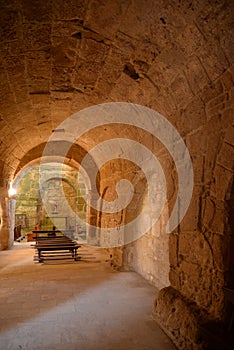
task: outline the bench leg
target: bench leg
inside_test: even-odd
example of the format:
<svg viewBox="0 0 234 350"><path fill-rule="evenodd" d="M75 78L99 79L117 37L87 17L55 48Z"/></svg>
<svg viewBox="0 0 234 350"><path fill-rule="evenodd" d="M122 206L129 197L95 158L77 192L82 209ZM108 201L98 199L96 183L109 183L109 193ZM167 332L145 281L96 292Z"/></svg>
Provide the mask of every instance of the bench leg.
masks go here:
<svg viewBox="0 0 234 350"><path fill-rule="evenodd" d="M41 251L42 250L38 249L38 259L39 263L43 262L42 258L41 257Z"/></svg>
<svg viewBox="0 0 234 350"><path fill-rule="evenodd" d="M74 251L74 259L76 262L79 258L78 257L77 251L77 248L75 248Z"/></svg>
<svg viewBox="0 0 234 350"><path fill-rule="evenodd" d="M73 258L74 258L74 250L72 248L68 250L70 251L70 252Z"/></svg>

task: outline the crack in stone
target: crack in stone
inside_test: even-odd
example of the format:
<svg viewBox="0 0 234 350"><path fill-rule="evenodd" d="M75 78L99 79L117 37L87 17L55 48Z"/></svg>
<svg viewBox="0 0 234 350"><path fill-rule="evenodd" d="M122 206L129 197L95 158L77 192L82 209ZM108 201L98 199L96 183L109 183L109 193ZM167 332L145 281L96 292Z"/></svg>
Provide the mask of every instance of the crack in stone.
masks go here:
<svg viewBox="0 0 234 350"><path fill-rule="evenodd" d="M127 75L134 80L138 80L140 76L139 75L136 71L134 67L131 63L127 63L124 68L123 72Z"/></svg>
<svg viewBox="0 0 234 350"><path fill-rule="evenodd" d="M81 32L77 32L73 34L72 33L72 37L73 37L80 40L82 39L82 33Z"/></svg>
<svg viewBox="0 0 234 350"><path fill-rule="evenodd" d="M33 92L29 92L29 95L50 95L50 91L31 91Z"/></svg>

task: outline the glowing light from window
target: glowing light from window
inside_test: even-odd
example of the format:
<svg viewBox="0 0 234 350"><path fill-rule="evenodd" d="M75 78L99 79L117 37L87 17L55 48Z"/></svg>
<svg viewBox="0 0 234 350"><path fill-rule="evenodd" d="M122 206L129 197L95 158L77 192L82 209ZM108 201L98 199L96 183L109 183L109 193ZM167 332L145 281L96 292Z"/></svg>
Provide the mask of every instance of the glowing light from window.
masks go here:
<svg viewBox="0 0 234 350"><path fill-rule="evenodd" d="M15 188L12 186L12 181L10 184L10 189L9 187L8 193L9 197L14 197L15 196L17 192Z"/></svg>

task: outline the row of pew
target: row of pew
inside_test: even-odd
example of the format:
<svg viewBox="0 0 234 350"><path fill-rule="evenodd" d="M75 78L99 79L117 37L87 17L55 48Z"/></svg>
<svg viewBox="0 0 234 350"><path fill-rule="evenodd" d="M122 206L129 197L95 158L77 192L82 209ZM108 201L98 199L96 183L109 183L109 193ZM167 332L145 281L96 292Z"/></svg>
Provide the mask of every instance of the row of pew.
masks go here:
<svg viewBox="0 0 234 350"><path fill-rule="evenodd" d="M77 242L73 240L69 237L63 234L59 231L33 231L34 235L35 244L33 244L37 254L34 255L34 260L40 263L44 262L46 260L52 260L71 259L75 261L79 260L78 254L78 250L81 246Z"/></svg>

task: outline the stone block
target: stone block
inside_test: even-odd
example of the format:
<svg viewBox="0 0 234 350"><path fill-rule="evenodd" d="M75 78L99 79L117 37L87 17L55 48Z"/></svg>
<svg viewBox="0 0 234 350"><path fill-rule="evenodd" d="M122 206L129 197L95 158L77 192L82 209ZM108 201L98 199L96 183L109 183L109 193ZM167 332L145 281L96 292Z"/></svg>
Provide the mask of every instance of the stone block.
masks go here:
<svg viewBox="0 0 234 350"><path fill-rule="evenodd" d="M190 284L189 288L196 288L196 285L198 285L202 272L202 268L198 263L194 263L183 259L180 264L180 267L182 271L183 276L182 281L183 283L181 284L185 285L192 281L196 284L194 285Z"/></svg>
<svg viewBox="0 0 234 350"><path fill-rule="evenodd" d="M224 210L224 208L216 208L215 215L214 215L210 229L215 233L222 234L220 235L224 234L225 227L226 223L226 213Z"/></svg>
<svg viewBox="0 0 234 350"><path fill-rule="evenodd" d="M22 38L21 26L20 19L20 15L18 11L14 9L6 9L3 11L1 11L1 15L0 34L0 41L2 44L7 42L10 41L14 41L18 39Z"/></svg>
<svg viewBox="0 0 234 350"><path fill-rule="evenodd" d="M160 325L166 333L173 341L178 348L182 350L193 349L200 350L204 349L204 344L202 344L199 330L198 326L199 322L198 310L197 310L195 305L191 303L180 295L175 289L171 287L167 287L159 291L159 292L154 304L154 312L153 316L160 324Z"/></svg>
<svg viewBox="0 0 234 350"><path fill-rule="evenodd" d="M225 53L230 63L233 64L234 51L233 46L234 48L232 26L231 24L228 28L225 29L225 35L222 35L220 42L221 46ZM230 11L232 11L231 9Z"/></svg>
<svg viewBox="0 0 234 350"><path fill-rule="evenodd" d="M209 101L206 105L206 111L208 115L212 115L216 113L218 112L216 111L222 111L224 109L225 105L225 103L228 99L228 93L226 92L222 94L221 94L218 96Z"/></svg>
<svg viewBox="0 0 234 350"><path fill-rule="evenodd" d="M199 30L197 26L192 24L189 24L181 31L176 39L177 44L178 44L182 51L182 52L188 56L192 56L193 54L197 54L198 50L205 45L205 40L202 34Z"/></svg>
<svg viewBox="0 0 234 350"><path fill-rule="evenodd" d="M200 307L206 308L208 313L212 304L212 264L210 264L203 266L199 264L195 264L191 262L186 260L182 260L180 265L181 271L181 287L180 291L184 296L190 300L194 301Z"/></svg>
<svg viewBox="0 0 234 350"><path fill-rule="evenodd" d="M224 91L228 91L229 90L233 87L234 81L233 82L233 77L230 70L226 70L228 71L225 71L221 77L221 83L222 81Z"/></svg>
<svg viewBox="0 0 234 350"><path fill-rule="evenodd" d="M39 22L46 21L44 22L51 20L53 12L52 11L53 5L52 1L41 2L40 0L33 1L33 2L29 0L25 0L22 4L22 7L23 21L35 21Z"/></svg>
<svg viewBox="0 0 234 350"><path fill-rule="evenodd" d="M191 155L197 157L195 156L205 155L205 154L207 150L207 134L206 129L205 127L201 127L199 128L194 130L194 132L192 131L186 138L186 145L188 148Z"/></svg>
<svg viewBox="0 0 234 350"><path fill-rule="evenodd" d="M210 248L206 241L204 237L199 231L192 233L193 232L180 233L179 238L178 250L177 254L179 255L181 259L186 259L184 260L189 261L194 264L200 264L201 266L206 265L211 263L212 259Z"/></svg>
<svg viewBox="0 0 234 350"><path fill-rule="evenodd" d="M202 91L201 97L203 102L206 104L213 99L222 94L223 94L224 90L222 82L221 83L220 79L217 79L215 83L213 82L204 88Z"/></svg>
<svg viewBox="0 0 234 350"><path fill-rule="evenodd" d="M23 102L28 99L29 99L29 90L27 84L20 86L22 85L16 84L15 83L14 91L15 97L16 95L15 100L17 104Z"/></svg>
<svg viewBox="0 0 234 350"><path fill-rule="evenodd" d="M181 110L177 116L176 121L176 126L178 130L179 130L182 137L193 131L197 130L198 133L201 127L201 126L205 125L206 121L206 116L204 108L204 105L202 101L199 97L195 97L190 101L187 100L187 104L186 107ZM204 130L201 134L201 138L205 137L204 132L205 134L205 128ZM191 118L191 116L192 115L195 117ZM200 144L203 146L203 143Z"/></svg>
<svg viewBox="0 0 234 350"><path fill-rule="evenodd" d="M26 51L31 50L48 50L50 49L51 41L51 24L49 23L44 23L42 24L36 23L30 22L32 23L26 23L23 25L24 45Z"/></svg>
<svg viewBox="0 0 234 350"><path fill-rule="evenodd" d="M154 91L152 96L151 94L151 99L148 107L155 106L154 108L160 113L167 118L170 119L171 123L174 124L174 120L176 120L176 111L175 113L176 108L175 101L172 95L170 94L168 95L167 94L167 92L160 93L162 92L160 91L156 96L156 93ZM166 98L165 99L166 94L168 97Z"/></svg>
<svg viewBox="0 0 234 350"><path fill-rule="evenodd" d="M52 67L52 89L56 91L66 92L70 92L74 90L72 87L71 81L72 81L73 68L58 67L54 67L53 69Z"/></svg>
<svg viewBox="0 0 234 350"><path fill-rule="evenodd" d="M107 1L103 0L95 0L97 1L92 1L87 12L86 25L94 30L99 33L103 33L106 37L106 28L108 28L108 38L113 37L120 25L122 21L122 15L126 10L128 5L125 0L118 1L118 0Z"/></svg>
<svg viewBox="0 0 234 350"><path fill-rule="evenodd" d="M53 64L57 67L74 67L76 63L77 58L77 54L76 45L71 45L71 43L66 38L66 45L62 44L54 45L52 49L52 56Z"/></svg>
<svg viewBox="0 0 234 350"><path fill-rule="evenodd" d="M40 50L38 51L33 51L28 53L26 57L26 61L27 65L26 64L27 69L27 73L29 77L32 77L45 78L49 79L51 74L51 53L47 51Z"/></svg>
<svg viewBox="0 0 234 350"><path fill-rule="evenodd" d="M193 94L189 86L186 78L185 75L179 74L171 84L170 88L173 93L175 101L177 106L182 107L184 107L188 105L189 101L193 98Z"/></svg>
<svg viewBox="0 0 234 350"><path fill-rule="evenodd" d="M194 185L201 185L204 181L204 156L202 156L198 157L194 156L192 157L192 161L194 176Z"/></svg>
<svg viewBox="0 0 234 350"><path fill-rule="evenodd" d="M216 319L224 318L223 317L224 295L223 291L224 283L225 283L224 279L224 275L223 271L221 271L215 270L212 277L212 302L209 309L210 314Z"/></svg>
<svg viewBox="0 0 234 350"><path fill-rule="evenodd" d="M180 290L181 286L180 279L180 273L178 269L173 269L171 266L169 273L169 278L171 286L177 290Z"/></svg>
<svg viewBox="0 0 234 350"><path fill-rule="evenodd" d="M173 66L168 64L162 60L161 61L159 56L156 61L157 62L156 64L151 66L148 72L148 74L153 81L159 86L160 86L160 90L163 87L167 87L170 82L174 80L180 71L176 69Z"/></svg>
<svg viewBox="0 0 234 350"><path fill-rule="evenodd" d="M93 62L90 66L90 63L85 61L79 61L79 62L76 67L74 75L74 80L73 84L75 88L79 88L79 86L83 86L85 90L86 89L88 85L89 86L93 87L95 84L99 76L99 73L101 68L101 64L97 62Z"/></svg>
<svg viewBox="0 0 234 350"><path fill-rule="evenodd" d="M154 5L152 8L147 21L149 28L150 34L151 32L152 42L157 46L160 51L162 51L170 46L176 51L177 44L170 44L175 43L181 32L185 31L185 26L186 24L183 17L180 13L170 6L172 5L167 3L166 5L160 6L162 8L158 8ZM173 10L174 16L170 15Z"/></svg>
<svg viewBox="0 0 234 350"><path fill-rule="evenodd" d="M219 272L224 271L225 268L225 264L224 264L226 256L227 250L227 246L229 242L227 241L227 237L222 235L216 234L213 235L212 245L213 257L215 264L215 266Z"/></svg>
<svg viewBox="0 0 234 350"><path fill-rule="evenodd" d="M78 21L70 20L72 21L55 20L54 22L53 20L52 33L52 44L53 42L58 40L61 42L69 38L72 38L78 45L82 38L82 30L83 32L82 22Z"/></svg>
<svg viewBox="0 0 234 350"><path fill-rule="evenodd" d="M8 56L4 61L4 67L6 68L8 72L8 76L14 87L18 85L26 85L26 76L25 63L25 59L24 57L20 57Z"/></svg>
<svg viewBox="0 0 234 350"><path fill-rule="evenodd" d="M44 78L42 78L32 77L30 80L29 94L40 94L49 93L49 90L50 82L48 79Z"/></svg>
<svg viewBox="0 0 234 350"><path fill-rule="evenodd" d="M180 11L181 12L182 12L186 20L189 22L195 19L197 15L201 10L202 9L204 4L203 5L202 1L198 1L191 3L183 2L179 2L176 0L172 0L173 7L174 7Z"/></svg>
<svg viewBox="0 0 234 350"><path fill-rule="evenodd" d="M222 124L219 117L218 119L214 117L210 119L206 126L207 140L207 150L205 158L205 167L204 178L206 182L207 183L213 181L214 171L216 158L220 148L223 142L223 133L219 132L222 128Z"/></svg>
<svg viewBox="0 0 234 350"><path fill-rule="evenodd" d="M224 141L229 144L232 145L234 145L234 127L232 126L230 126L226 132L225 135Z"/></svg>
<svg viewBox="0 0 234 350"><path fill-rule="evenodd" d="M57 0L53 2L53 17L54 19L65 20L71 20L75 19L79 20L79 23L83 20L85 13L87 2L87 0Z"/></svg>
<svg viewBox="0 0 234 350"><path fill-rule="evenodd" d="M189 84L194 94L196 94L206 86L207 86L210 81L206 74L206 73L197 56L193 56L190 60L186 68L185 74L186 74L188 81Z"/></svg>
<svg viewBox="0 0 234 350"><path fill-rule="evenodd" d="M224 142L222 145L217 158L217 163L223 167L231 171L234 171L234 147L228 143ZM233 141L234 143L234 140Z"/></svg>
<svg viewBox="0 0 234 350"><path fill-rule="evenodd" d="M178 264L178 246L179 238L177 234L173 233L172 232L169 236L169 258L170 264L172 267L176 267Z"/></svg>
<svg viewBox="0 0 234 350"><path fill-rule="evenodd" d="M202 225L206 231L207 230L210 229L211 225L213 221L216 209L215 202L215 198L213 198L209 196L208 196L204 198L202 202L203 207L202 218Z"/></svg>
<svg viewBox="0 0 234 350"><path fill-rule="evenodd" d="M211 194L219 200L225 200L226 195L229 189L233 176L233 172L222 167L217 164L214 171L214 175L213 175L215 180L212 186L211 187Z"/></svg>
<svg viewBox="0 0 234 350"><path fill-rule="evenodd" d="M188 232L192 232L197 230L199 223L199 219L200 201L199 196L200 198L201 192L200 194L201 189L198 185L193 191L192 197L188 208L186 214L182 220L180 224L180 227L181 231Z"/></svg>
<svg viewBox="0 0 234 350"><path fill-rule="evenodd" d="M94 37L95 38L89 37L85 37L82 41L81 49L80 52L79 56L84 60L88 62L99 63L103 62L108 50L108 46L105 45L102 41L103 40L98 40Z"/></svg>
<svg viewBox="0 0 234 350"><path fill-rule="evenodd" d="M222 126L220 127L224 130L229 127L230 128L233 123L234 109L233 107L231 108L226 108L222 111L221 120ZM234 88L233 91L234 93ZM233 97L234 99L234 96Z"/></svg>
<svg viewBox="0 0 234 350"><path fill-rule="evenodd" d="M207 44L202 46L199 51L199 57L203 65L210 80L213 81L218 78L219 78L222 73L229 67L229 64L225 55L218 41L214 41L216 42L207 42Z"/></svg>

